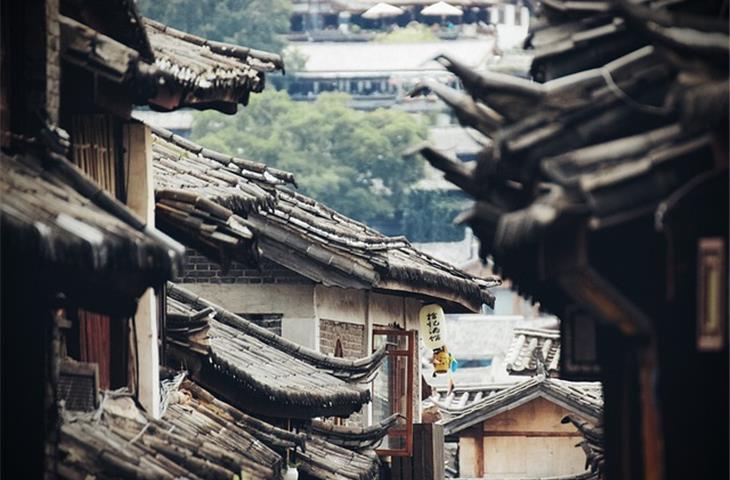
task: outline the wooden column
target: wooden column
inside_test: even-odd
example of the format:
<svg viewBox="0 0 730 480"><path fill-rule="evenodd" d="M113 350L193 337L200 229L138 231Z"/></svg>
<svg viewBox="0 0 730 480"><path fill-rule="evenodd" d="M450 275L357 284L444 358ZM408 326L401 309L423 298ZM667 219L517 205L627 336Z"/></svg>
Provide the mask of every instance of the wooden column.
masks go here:
<svg viewBox="0 0 730 480"><path fill-rule="evenodd" d="M639 352L640 369L639 374L639 381L642 422L642 437L644 450L643 454L645 480L662 480L664 476L663 445L663 437L661 429L661 417L654 389L653 380L656 367L656 345L652 343Z"/></svg>
<svg viewBox="0 0 730 480"><path fill-rule="evenodd" d="M414 424L414 431L413 454L409 457L392 457L392 480L441 480L445 479L444 456L444 443L443 426L435 424Z"/></svg>
<svg viewBox="0 0 730 480"><path fill-rule="evenodd" d="M484 443L484 428L483 423L479 423L474 427L475 451L476 469L476 473L478 477L483 477L485 473Z"/></svg>
<svg viewBox="0 0 730 480"><path fill-rule="evenodd" d="M155 418L159 418L160 412L159 364L157 308L154 292L150 287L140 299L134 323L136 337L138 390L137 395L139 401L146 411ZM147 225L154 226L154 190L152 164L151 135L149 127L138 122L124 125L125 163L128 169L127 204Z"/></svg>

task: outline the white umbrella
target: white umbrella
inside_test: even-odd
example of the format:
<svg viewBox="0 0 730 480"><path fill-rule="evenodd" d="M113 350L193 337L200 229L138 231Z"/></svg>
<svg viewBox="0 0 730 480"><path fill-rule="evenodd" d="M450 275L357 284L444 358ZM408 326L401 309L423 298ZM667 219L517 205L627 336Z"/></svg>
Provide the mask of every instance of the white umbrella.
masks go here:
<svg viewBox="0 0 730 480"><path fill-rule="evenodd" d="M367 10L362 14L362 17L368 19L376 19L399 16L404 13L404 10L396 6L391 5L387 3L380 2L375 5Z"/></svg>
<svg viewBox="0 0 730 480"><path fill-rule="evenodd" d="M459 8L451 5L443 1L440 1L427 7L420 11L421 15L432 16L439 16L443 17L450 16L459 16L463 15L463 11Z"/></svg>

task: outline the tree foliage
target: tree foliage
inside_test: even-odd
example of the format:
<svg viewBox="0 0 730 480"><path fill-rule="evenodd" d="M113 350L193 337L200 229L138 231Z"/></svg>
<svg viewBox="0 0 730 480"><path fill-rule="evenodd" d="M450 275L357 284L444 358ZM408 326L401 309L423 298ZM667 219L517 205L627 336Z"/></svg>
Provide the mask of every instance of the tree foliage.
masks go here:
<svg viewBox="0 0 730 480"><path fill-rule="evenodd" d="M409 193L403 208L402 226L404 234L411 240L417 242L437 242L458 241L464 239L464 226L454 225L453 220L469 205L469 201L463 192L459 191L425 190L414 190Z"/></svg>
<svg viewBox="0 0 730 480"><path fill-rule="evenodd" d="M284 46L284 41L281 35L288 32L292 7L291 0L138 0L138 8L143 15L184 31L213 40L231 43L267 51L280 52Z"/></svg>
<svg viewBox="0 0 730 480"><path fill-rule="evenodd" d="M419 158L404 159L401 152L426 136L426 126L410 115L396 110L378 110L367 112L352 109L348 106L349 96L335 93L320 94L313 103L295 102L284 92L269 91L253 97L248 107L235 116L224 116L214 112L202 112L196 115L192 136L193 140L214 149L258 161L295 173L302 192L353 218L365 222L400 219L411 185L423 177L423 161Z"/></svg>

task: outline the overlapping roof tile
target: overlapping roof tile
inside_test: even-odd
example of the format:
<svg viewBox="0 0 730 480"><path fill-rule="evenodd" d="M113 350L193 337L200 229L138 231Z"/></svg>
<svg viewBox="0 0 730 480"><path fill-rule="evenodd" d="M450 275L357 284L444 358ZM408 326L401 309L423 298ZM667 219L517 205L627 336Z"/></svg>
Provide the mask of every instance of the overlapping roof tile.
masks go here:
<svg viewBox="0 0 730 480"><path fill-rule="evenodd" d="M507 407L511 406L515 407L528 402L537 397L544 397L565 407L582 417L595 423L601 421L603 412L603 400L600 382L573 382L537 375L525 381L520 382L489 395L479 401L472 403L443 421L445 435L453 434L500 413Z"/></svg>
<svg viewBox="0 0 730 480"><path fill-rule="evenodd" d="M535 269L542 254L536 246L554 237L557 230L587 228L587 232L597 232L640 219L652 221L663 201L690 181L716 169L711 145L727 141L728 75L728 26L713 2L690 6L690 2L606 2L552 0L541 4L525 46L535 53L531 74L534 81L488 72L475 72L451 58L440 56L439 61L462 80L466 94L429 80L418 91L429 88L446 102L465 126L475 128L493 140L480 153L476 167L470 168L428 146L421 147L422 154L451 181L478 200L472 209L458 219L471 225L481 242L481 256L492 255L498 272L511 279L521 294L541 300L545 309L562 294Z"/></svg>
<svg viewBox="0 0 730 480"><path fill-rule="evenodd" d="M60 15L61 37L61 55L64 60L127 88L130 97L136 104L148 104L154 108L168 110L184 107L202 109L211 108L227 113L235 113L238 104L247 105L251 93L261 92L265 84L265 74L283 69L283 61L279 55L235 45L212 41L180 31L150 19L141 19L131 3L129 4L130 26L139 25L138 29L131 28L128 32L117 30L115 22L105 26L102 31L86 24L82 12L71 12L75 17ZM137 32L130 37L127 33Z"/></svg>
<svg viewBox="0 0 730 480"><path fill-rule="evenodd" d="M153 139L155 178L157 193L157 213L161 225L181 226L188 220L196 222L202 217L191 210L191 205L202 205L206 199L230 210L229 218L236 218L252 232L262 256L328 286L403 291L446 300L467 309L476 310L484 303L493 305L493 297L487 289L498 281L475 278L414 248L405 237L387 237L367 226L344 216L316 201L284 186L295 181L292 175L255 162L212 152L169 132L155 129ZM197 231L190 231L190 236L198 236ZM219 243L230 250L230 245Z"/></svg>
<svg viewBox="0 0 730 480"><path fill-rule="evenodd" d="M300 346L219 307L176 285L169 284L167 304L168 312L168 341L183 354L176 357L183 359L200 358L202 370L192 372L195 378L207 385L223 385L231 401L239 402L251 411L273 416L308 418L319 416L348 416L370 401L370 390L355 385L370 380L384 359L385 346L366 358L353 360L329 357Z"/></svg>

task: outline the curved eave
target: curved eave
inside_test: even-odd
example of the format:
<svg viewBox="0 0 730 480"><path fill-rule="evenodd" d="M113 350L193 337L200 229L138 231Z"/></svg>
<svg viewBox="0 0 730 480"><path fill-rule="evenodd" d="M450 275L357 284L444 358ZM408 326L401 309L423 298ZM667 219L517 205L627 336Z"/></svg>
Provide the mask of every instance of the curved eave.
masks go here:
<svg viewBox="0 0 730 480"><path fill-rule="evenodd" d="M459 292L454 289L440 288L435 286L423 285L416 285L392 279L381 279L376 286L377 289L382 291L421 296L437 301L446 302L445 305L449 313L461 313L465 312L479 313L484 303L494 309L495 296L485 290L478 294L466 295Z"/></svg>
<svg viewBox="0 0 730 480"><path fill-rule="evenodd" d="M228 311L217 305L196 295L168 281L167 288L168 295L178 298L184 302L200 308L212 308L216 313L216 319L234 328L313 366L325 371L335 377L345 380L358 382L366 377L370 379L384 361L386 350L384 345L368 357L357 359L335 358L323 354L295 343Z"/></svg>

